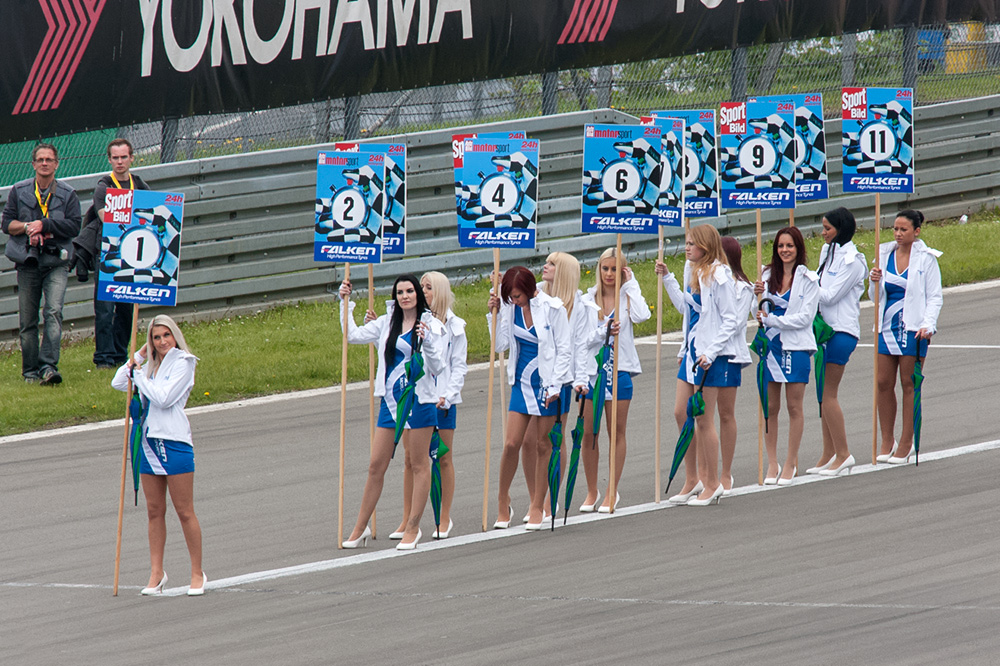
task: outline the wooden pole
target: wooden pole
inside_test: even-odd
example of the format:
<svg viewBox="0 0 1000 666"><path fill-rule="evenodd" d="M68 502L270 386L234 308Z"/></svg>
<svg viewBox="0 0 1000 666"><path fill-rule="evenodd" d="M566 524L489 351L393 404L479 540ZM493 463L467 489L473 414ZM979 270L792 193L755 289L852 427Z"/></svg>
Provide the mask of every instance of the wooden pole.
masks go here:
<svg viewBox="0 0 1000 666"><path fill-rule="evenodd" d="M659 488L661 483L660 457L661 447L661 357L662 335L663 287L662 280L656 275L657 285L656 324L655 399L655 430L654 481L654 502L658 504L660 500ZM662 263L664 256L663 248L664 240L663 227L658 225L658 249L657 260Z"/></svg>
<svg viewBox="0 0 1000 666"><path fill-rule="evenodd" d="M764 424L765 416L763 412L763 404L758 411L758 484L763 485L764 476L763 455L764 444L763 440L764 434ZM762 235L761 212L759 208L756 211L756 255L757 277L758 282L762 280ZM758 306L761 299L758 295ZM766 362L763 358L760 362Z"/></svg>
<svg viewBox="0 0 1000 666"><path fill-rule="evenodd" d="M117 596L118 592L123 526L124 497L125 489L126 471L129 447L130 415L129 407L131 402L133 387L130 378L128 382L124 426L124 439L121 470L119 507L118 512L116 547L116 554L114 572L113 596ZM138 304L133 304L132 323L128 360L134 359L138 322ZM133 465L139 462L133 461Z"/></svg>
<svg viewBox="0 0 1000 666"><path fill-rule="evenodd" d="M614 513L617 496L616 484L616 446L617 408L619 349L620 331L618 335L614 336L613 349L612 392L612 409L610 417L610 440L609 487L607 496L609 504L609 512ZM615 296L614 319L620 323L622 319L620 309L621 301L620 294L622 265L622 235L618 232L616 244ZM599 396L598 391L595 387L595 397Z"/></svg>
<svg viewBox="0 0 1000 666"><path fill-rule="evenodd" d="M793 208L789 209L789 226L791 227L795 227L795 210L796 209Z"/></svg>
<svg viewBox="0 0 1000 666"><path fill-rule="evenodd" d="M495 357L497 324L499 310L492 310L488 381L488 398L486 422L484 480L482 516L482 531L487 531L488 501L490 470L490 456L492 425L494 379L494 361ZM500 294L499 285L499 249L494 247L493 252L494 267L493 276L493 292L498 298ZM501 382L505 381L506 377L501 377Z"/></svg>
<svg viewBox="0 0 1000 666"><path fill-rule="evenodd" d="M880 289L876 289L874 294L875 328L874 339L873 368L873 396L872 419L872 465L877 464L878 433L878 414L877 410L878 396L878 374L879 356L878 345L879 333ZM875 268L880 268L880 255L879 251L880 241L881 214L880 207L880 193L875 192L875 249L874 256Z"/></svg>
<svg viewBox="0 0 1000 666"><path fill-rule="evenodd" d="M374 395L375 384L376 358L375 343L369 343L369 419L370 453L373 448L376 423L376 415ZM368 309L374 311L375 300L374 297L374 285L373 264L368 264ZM373 541L376 537L376 510L373 509L371 520L371 529Z"/></svg>
<svg viewBox="0 0 1000 666"><path fill-rule="evenodd" d="M343 312L342 331L341 378L340 409L340 419L339 472L338 505L338 549L342 549L344 514L343 508L344 498L345 450L346 434L346 391L348 371L348 320L350 316L349 299L340 301ZM345 268L344 281L350 281L350 264L346 263Z"/></svg>

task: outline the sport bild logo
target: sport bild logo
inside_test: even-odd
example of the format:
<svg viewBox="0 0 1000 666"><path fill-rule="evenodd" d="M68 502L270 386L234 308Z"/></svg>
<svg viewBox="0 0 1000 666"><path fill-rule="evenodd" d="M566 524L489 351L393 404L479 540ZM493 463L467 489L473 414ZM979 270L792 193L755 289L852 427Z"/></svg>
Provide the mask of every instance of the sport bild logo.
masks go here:
<svg viewBox="0 0 1000 666"><path fill-rule="evenodd" d="M617 8L618 0L575 0L569 18L562 31L557 44L574 44L586 42L600 42L604 40L609 30Z"/></svg>
<svg viewBox="0 0 1000 666"><path fill-rule="evenodd" d="M28 77L14 107L11 115L56 109L61 103L86 50L107 0L37 0L46 21L46 30Z"/></svg>
<svg viewBox="0 0 1000 666"><path fill-rule="evenodd" d="M842 120L867 120L867 88L844 88L842 91Z"/></svg>

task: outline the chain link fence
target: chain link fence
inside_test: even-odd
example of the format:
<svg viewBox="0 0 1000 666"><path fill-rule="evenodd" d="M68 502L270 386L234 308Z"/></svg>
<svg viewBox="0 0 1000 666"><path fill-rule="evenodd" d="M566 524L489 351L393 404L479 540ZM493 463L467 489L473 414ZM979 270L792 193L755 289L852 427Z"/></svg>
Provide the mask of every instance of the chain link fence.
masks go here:
<svg viewBox="0 0 1000 666"><path fill-rule="evenodd" d="M838 116L841 86L913 87L917 105L1000 93L1000 24L963 23L872 32L780 43L610 66L360 96L261 111L182 118L82 133L50 139L60 150L60 177L106 171L105 146L114 137L128 138L136 148L136 166L339 140L383 136L611 106L637 116L655 109L717 107L720 102L743 100L746 96L796 92L823 92L826 118ZM0 187L31 176L29 157L33 141L0 145Z"/></svg>

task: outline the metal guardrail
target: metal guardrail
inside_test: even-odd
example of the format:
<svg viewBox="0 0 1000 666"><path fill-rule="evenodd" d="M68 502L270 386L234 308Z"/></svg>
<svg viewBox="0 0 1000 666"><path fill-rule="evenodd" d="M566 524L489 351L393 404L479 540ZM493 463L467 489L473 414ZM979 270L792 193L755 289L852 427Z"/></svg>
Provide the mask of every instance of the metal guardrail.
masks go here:
<svg viewBox="0 0 1000 666"><path fill-rule="evenodd" d="M135 170L157 190L182 192L186 197L178 304L171 314L187 319L203 319L256 310L271 304L334 298L342 267L312 261L316 151L331 143L168 164ZM609 235L579 233L583 136L581 126L587 123L634 123L636 118L615 110L604 109L380 138L378 142L405 142L408 146L408 187L407 256L390 258L373 270L379 286L401 273L438 269L457 279L482 275L492 268L492 251L460 248L457 241L451 144L451 135L464 131L523 130L541 142L538 240L536 250L505 250L501 256L504 267L518 263L538 265L551 250L568 251L588 262L614 242ZM958 215L1000 205L1000 171L995 154L1000 148L1000 95L916 108L917 194L882 196L883 224L899 206L921 208L929 219ZM873 227L875 195L842 195L840 121L826 121L831 199L800 205L795 212L796 224L808 232L817 230L823 213L840 204L852 209L862 226ZM93 326L93 282L79 283L71 276L64 309L64 332L86 331ZM15 269L7 259L0 257L0 344L17 340L18 318ZM746 240L754 235L754 212L735 212L708 220L725 233ZM623 243L632 256L644 257L656 252L656 236L625 235ZM85 209L89 204L97 175L65 179L77 190ZM788 222L787 211L764 211L762 218L768 236ZM682 230L667 229L667 253L683 250ZM9 193L0 192L0 206ZM0 235L0 249L7 237Z"/></svg>

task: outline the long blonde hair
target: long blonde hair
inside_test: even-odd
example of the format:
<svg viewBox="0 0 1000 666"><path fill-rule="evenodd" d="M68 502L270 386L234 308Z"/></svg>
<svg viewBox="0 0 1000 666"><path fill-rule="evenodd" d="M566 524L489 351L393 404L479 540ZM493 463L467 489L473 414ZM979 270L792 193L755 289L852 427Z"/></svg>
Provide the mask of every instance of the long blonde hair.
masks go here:
<svg viewBox="0 0 1000 666"><path fill-rule="evenodd" d="M545 290L547 294L561 300L567 312L567 316L571 315L580 281L581 271L579 262L573 255L563 252L556 251L549 254L546 262L552 262L555 267L555 275L552 282L550 292L547 284Z"/></svg>
<svg viewBox="0 0 1000 666"><path fill-rule="evenodd" d="M599 305L601 317L606 317L610 314L604 310L603 295L603 285L601 277L601 263L606 259L611 258L615 258L617 253L617 248L612 247L607 249L601 254L597 264L595 302ZM623 253L617 260L617 270L621 271L628 266L628 261L627 256Z"/></svg>
<svg viewBox="0 0 1000 666"><path fill-rule="evenodd" d="M445 323L447 314L454 304L454 297L450 287L450 283L447 277L442 273L435 271L428 271L423 274L420 279L421 283L426 279L430 282L432 293L432 298L428 305L435 317Z"/></svg>
<svg viewBox="0 0 1000 666"><path fill-rule="evenodd" d="M174 320L170 316L163 314L155 316L150 323L147 332L146 351L147 349L147 372L150 378L154 377L163 359L159 355L153 342L153 331L155 327L161 326L169 329L175 341L177 347L186 352L191 353L183 334Z"/></svg>
<svg viewBox="0 0 1000 666"><path fill-rule="evenodd" d="M702 257L693 264L692 279L690 285L692 293L700 293L701 283L710 277L713 263L717 261L724 265L728 265L727 257L722 247L721 237L717 229L710 224L702 224L690 229L688 237L695 245L703 251Z"/></svg>

